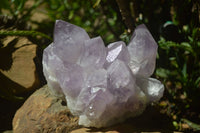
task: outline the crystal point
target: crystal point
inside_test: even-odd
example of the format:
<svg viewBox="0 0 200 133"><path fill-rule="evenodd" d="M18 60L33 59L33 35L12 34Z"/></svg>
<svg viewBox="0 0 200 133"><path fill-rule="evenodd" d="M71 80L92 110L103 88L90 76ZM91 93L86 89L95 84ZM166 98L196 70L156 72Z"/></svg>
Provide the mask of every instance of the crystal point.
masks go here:
<svg viewBox="0 0 200 133"><path fill-rule="evenodd" d="M106 54L106 48L102 39L100 38L102 37L95 37L97 38L93 38L85 41L84 44L84 50L83 54L81 58L80 65L84 67L87 67L92 65L99 68L102 67L105 61L106 56L107 52Z"/></svg>
<svg viewBox="0 0 200 133"><path fill-rule="evenodd" d="M130 60L130 56L128 52L128 50L125 43L123 41L119 41L117 42L116 42L109 44L107 48L108 50L108 54L107 54L105 66L107 67L108 66L115 60L118 59L123 61L128 64L128 63Z"/></svg>
<svg viewBox="0 0 200 133"><path fill-rule="evenodd" d="M141 79L137 79L136 81L138 85L146 95L150 103L151 102L158 101L163 95L164 87L163 83L162 85L161 82L159 80L152 78L139 78Z"/></svg>
<svg viewBox="0 0 200 133"><path fill-rule="evenodd" d="M135 83L134 82L135 80L131 72L131 71L128 66L125 65L124 62L123 62L119 60L115 60L109 67L107 71L108 71L108 75L109 77L108 82L109 80L109 85L108 87L112 94L113 94L122 102L127 101L131 94L132 96L134 92Z"/></svg>
<svg viewBox="0 0 200 133"><path fill-rule="evenodd" d="M54 49L54 51L61 60L72 63L76 63L79 59L83 50L84 46L83 45L84 41L89 39L89 37L85 30L79 27L69 23L61 20L57 20L55 25L54 32L54 44L56 45Z"/></svg>
<svg viewBox="0 0 200 133"><path fill-rule="evenodd" d="M139 25L135 31L128 46L124 42L120 41L112 43L105 47L103 40L99 37L90 39L85 30L77 26L57 19L54 30L54 41L44 50L43 57L43 71L47 81L48 86L55 95L61 97L65 97L68 107L73 115L79 116L79 124L89 127L106 127L121 122L130 117L134 117L142 113L147 105L149 103L158 101L162 97L164 90L164 86L157 79L150 78L155 68L155 64L157 49L157 45L150 33L145 25Z"/></svg>
<svg viewBox="0 0 200 133"><path fill-rule="evenodd" d="M157 44L148 30L144 24L140 24L135 30L132 37L130 42L128 45L128 50L130 54L131 58L130 63L129 65L134 74L136 74L140 76L147 77L151 76L153 73L155 68L157 49Z"/></svg>
<svg viewBox="0 0 200 133"><path fill-rule="evenodd" d="M61 97L63 96L63 92L60 86L60 83L59 85L55 72L56 74L56 65L61 64L62 62L53 52L53 46L54 44L53 43L50 45L44 50L43 55L43 59L42 64L43 62L43 71L45 78L46 76L47 83L52 92L54 92L55 95Z"/></svg>

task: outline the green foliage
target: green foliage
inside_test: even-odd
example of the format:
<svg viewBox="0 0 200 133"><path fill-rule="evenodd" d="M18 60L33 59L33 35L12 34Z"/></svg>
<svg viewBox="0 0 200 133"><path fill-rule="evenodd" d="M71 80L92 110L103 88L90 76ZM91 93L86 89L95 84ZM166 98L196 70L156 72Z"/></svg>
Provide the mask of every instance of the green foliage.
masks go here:
<svg viewBox="0 0 200 133"><path fill-rule="evenodd" d="M200 58L200 28L196 28L192 29L190 34L190 36L188 31L188 37L186 41L179 43L168 41L161 37L160 41L158 42L159 44L159 51L158 62L159 64L155 74L159 77L162 78L165 83L172 83L171 87L170 88L166 86L167 93L168 95L168 99L170 103L167 108L170 108L171 115L173 116L174 115L178 116L178 122L179 120L181 124L182 122L182 116L187 114L191 112L195 112L200 109L199 108L198 106L200 94ZM181 127L177 122L177 121L174 121L173 124L177 129L181 129ZM186 117L190 119L196 119L196 118L189 115L188 115L184 117ZM193 129L197 130L193 123L190 127ZM170 104L174 104L175 102L176 107L168 107L171 106ZM181 110L185 110L182 113ZM184 121L185 122L189 125L188 122Z"/></svg>
<svg viewBox="0 0 200 133"><path fill-rule="evenodd" d="M47 6L48 15L50 19L51 19L54 23L56 19L61 19L69 22L82 27L89 33L91 37L100 36L98 35L102 36L105 41L106 44L119 39L120 34L124 31L124 28L117 13L115 11L112 6L114 6L107 3L103 1L86 1L72 0L74 1L66 0L50 0L46 2ZM92 7L94 6L95 8Z"/></svg>
<svg viewBox="0 0 200 133"><path fill-rule="evenodd" d="M1 0L0 9L0 13L2 13L2 9L10 9L9 1L7 0L3 0L2 2Z"/></svg>
<svg viewBox="0 0 200 133"><path fill-rule="evenodd" d="M198 71L200 68L199 58L200 56L200 41L199 39L200 35L200 31L198 28L194 29L193 30L192 35L188 37L188 41L186 42L176 43L171 41L167 41L163 38L160 39L159 43L159 47L163 50L160 54L164 54L162 52L165 54L158 58L162 58L162 56L166 56L164 57L163 58L167 58L169 59L162 63L162 64L164 68L161 68L157 69L156 73L163 78L169 77L174 79L182 83L183 87L186 88L192 87L193 88L199 88L199 84L200 72ZM172 77L175 76L176 74L176 77Z"/></svg>
<svg viewBox="0 0 200 133"><path fill-rule="evenodd" d="M22 12L24 9L24 5L26 1L27 0L11 0L11 1L15 6L14 7L15 11L14 14L16 14L16 15L20 13L18 12Z"/></svg>
<svg viewBox="0 0 200 133"><path fill-rule="evenodd" d="M93 8L97 7L100 3L101 1L102 0L97 0L93 6Z"/></svg>
<svg viewBox="0 0 200 133"><path fill-rule="evenodd" d="M2 0L1 2L0 9L0 13L3 15L10 15L15 17L19 19L20 19L24 18L22 19L28 20L31 16L31 12L40 5L43 1L41 0L34 0L34 2L33 6L29 7L26 7L25 5L28 0ZM3 10L6 10L6 12L3 12Z"/></svg>

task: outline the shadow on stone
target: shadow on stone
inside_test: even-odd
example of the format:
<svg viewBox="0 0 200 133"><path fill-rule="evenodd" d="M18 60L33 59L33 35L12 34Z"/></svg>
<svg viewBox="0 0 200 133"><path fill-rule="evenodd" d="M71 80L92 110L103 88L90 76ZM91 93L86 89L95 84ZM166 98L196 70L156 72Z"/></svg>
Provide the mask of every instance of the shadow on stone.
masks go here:
<svg viewBox="0 0 200 133"><path fill-rule="evenodd" d="M18 49L16 48L15 47L16 43L17 45L18 39L16 38L14 39L7 44L8 45L4 47L0 47L0 63L1 61L0 65L0 69L8 71L11 67L13 62L12 53L16 50Z"/></svg>
<svg viewBox="0 0 200 133"><path fill-rule="evenodd" d="M122 123L118 124L115 125L110 127L97 129L98 128L84 128L76 130L75 130L71 133L92 132L96 132L116 133L138 133L145 132L168 133L173 133L174 128L173 127L172 123L168 117L159 113L159 110L158 110L154 107L149 106L142 115L139 116L135 118L131 118Z"/></svg>
<svg viewBox="0 0 200 133"><path fill-rule="evenodd" d="M43 75L38 73L42 73L41 61L42 60L38 58L37 52L38 46L30 41L25 37L19 37L8 36L4 37L0 37L0 93L0 108L1 106L0 115L0 132L12 129L12 120L14 115L16 111L23 103L26 99L28 97L38 88L42 86L41 85L45 83Z"/></svg>

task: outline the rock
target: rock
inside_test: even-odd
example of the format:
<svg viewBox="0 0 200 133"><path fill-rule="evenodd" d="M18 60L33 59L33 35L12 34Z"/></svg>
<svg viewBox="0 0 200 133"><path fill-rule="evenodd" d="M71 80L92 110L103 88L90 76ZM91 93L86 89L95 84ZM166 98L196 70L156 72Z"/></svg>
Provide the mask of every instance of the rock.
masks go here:
<svg viewBox="0 0 200 133"><path fill-rule="evenodd" d="M88 132L103 133L134 133L149 132L153 133L168 132L173 132L173 127L172 123L166 115L160 114L159 110L155 107L149 106L147 108L142 115L134 118L131 118L122 123L117 124L109 127L103 128L89 128L83 127L78 125L78 117L73 116L70 112L64 101L54 96L50 90L47 85L45 85L30 96L21 108L17 111L13 120L13 133L69 133L67 132L74 133L84 133Z"/></svg>
<svg viewBox="0 0 200 133"><path fill-rule="evenodd" d="M38 60L38 58L36 55L37 45L30 42L27 38L23 37L15 38L17 37L8 37L4 39L3 44L4 46L0 48L0 59L1 63L0 68L0 76L1 88L6 89L11 89L10 93L14 94L19 94L30 91L34 90L40 86L40 82L36 68L35 62L33 62Z"/></svg>
<svg viewBox="0 0 200 133"><path fill-rule="evenodd" d="M71 132L72 133L87 133L91 132L90 129L84 128L80 128L82 129L78 129ZM134 131L129 131L127 132L130 133L161 133L163 132L155 131L149 131L151 132L147 131L143 132L137 131L139 132L132 130ZM125 133L128 131L123 132L124 131L120 132L122 131L105 131L107 132L102 131L98 131L94 133ZM172 131L168 131L172 133L182 133L184 132L179 132L173 131L175 132Z"/></svg>
<svg viewBox="0 0 200 133"><path fill-rule="evenodd" d="M72 130L73 129L78 128L78 118L73 116L72 116L65 103L65 102L51 94L50 89L46 86L44 86L38 90L30 96L19 110L17 111L13 120L13 132L16 133L45 133L49 132L56 133L66 133Z"/></svg>
<svg viewBox="0 0 200 133"><path fill-rule="evenodd" d="M13 133L13 131L11 130L7 130L7 131L2 132L4 133Z"/></svg>

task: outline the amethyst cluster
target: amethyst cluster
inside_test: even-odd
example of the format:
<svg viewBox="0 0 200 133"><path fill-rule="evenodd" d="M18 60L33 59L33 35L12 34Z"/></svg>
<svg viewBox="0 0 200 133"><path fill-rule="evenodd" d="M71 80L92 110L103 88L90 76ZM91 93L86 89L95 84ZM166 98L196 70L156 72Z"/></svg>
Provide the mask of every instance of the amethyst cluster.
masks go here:
<svg viewBox="0 0 200 133"><path fill-rule="evenodd" d="M116 123L124 121L127 118L136 116L142 113L148 103L157 101L162 97L164 89L163 84L156 79L149 77L154 73L157 50L157 44L144 24L140 25L136 28L127 47L123 41L119 41L109 44L106 48L101 37L90 38L84 29L69 23L61 20L57 20L55 25L54 34L54 41L44 50L43 57L43 70L49 87L56 95L61 97L64 96L67 102L67 105L73 115L79 116L79 124L82 125L92 127L102 127L109 126Z"/></svg>

